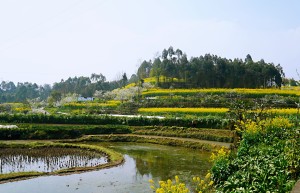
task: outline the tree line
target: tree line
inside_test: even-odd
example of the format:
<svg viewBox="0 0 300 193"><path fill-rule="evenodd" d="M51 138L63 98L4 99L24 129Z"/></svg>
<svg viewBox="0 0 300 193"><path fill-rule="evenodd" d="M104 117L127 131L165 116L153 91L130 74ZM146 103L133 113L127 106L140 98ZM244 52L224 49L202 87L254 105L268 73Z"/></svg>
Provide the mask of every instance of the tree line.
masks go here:
<svg viewBox="0 0 300 193"><path fill-rule="evenodd" d="M276 67L273 63L267 63L262 59L259 61L253 61L251 56L248 54L245 59L228 59L220 57L216 55L208 54L202 55L198 57L192 57L188 59L186 54L179 49L174 50L171 45L168 49L164 49L159 56L151 60L142 62L139 67L136 74L133 74L129 80L125 72L119 76L118 80L112 81L107 81L105 75L93 73L90 77L83 76L70 78L56 82L52 85L46 84L42 86L28 82L15 84L10 81L2 81L0 85L0 103L9 102L23 102L29 99L34 99L45 100L51 95L58 99L67 94L77 94L84 97L92 97L96 91L106 92L123 87L128 83L135 82L139 85L143 83L145 78L152 77L156 79L157 86L164 88L168 88L172 87L179 88L254 88L279 87L288 80L284 78L284 73L282 68L279 63Z"/></svg>
<svg viewBox="0 0 300 193"><path fill-rule="evenodd" d="M283 70L279 63L276 67L273 63L267 63L262 59L256 62L252 60L252 57L248 54L244 60L237 58L232 60L209 54L202 55L198 57L192 57L188 59L186 54L179 49L174 50L172 46L163 50L160 56L148 61L143 61L137 71L137 76L141 79L155 76L157 85L161 87L171 87L169 86L188 88L252 88L281 87L284 75Z"/></svg>
<svg viewBox="0 0 300 193"><path fill-rule="evenodd" d="M27 82L23 83L18 82L16 85L11 81L2 81L0 85L0 103L11 102L23 102L29 99L37 99L41 101L46 100L49 96L53 96L57 100L63 96L70 93L73 94L77 94L84 97L92 97L96 90L106 91L110 91L114 89L122 87L126 85L128 81L127 78L126 73L123 74L120 80L112 81L106 81L106 77L100 73L101 74L97 74L93 73L90 77L83 77L85 76L69 78L65 80L62 79L60 82L56 82L52 85L47 84L40 86L35 83L31 83Z"/></svg>
<svg viewBox="0 0 300 193"><path fill-rule="evenodd" d="M22 83L18 82L16 85L11 81L2 81L0 85L0 103L7 102L22 102L27 100L28 99L34 99L39 98L40 100L44 100L48 97L52 90L50 85L46 84L42 86L37 85L36 83L32 83L26 82Z"/></svg>

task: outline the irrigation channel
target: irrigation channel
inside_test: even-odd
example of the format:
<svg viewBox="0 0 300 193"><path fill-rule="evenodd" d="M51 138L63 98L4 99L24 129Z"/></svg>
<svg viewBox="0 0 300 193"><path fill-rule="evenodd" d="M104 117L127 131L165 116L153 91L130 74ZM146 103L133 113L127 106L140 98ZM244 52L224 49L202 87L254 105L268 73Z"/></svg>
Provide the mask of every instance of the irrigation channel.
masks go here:
<svg viewBox="0 0 300 193"><path fill-rule="evenodd" d="M11 193L54 193L74 193L72 192L81 193L141 193L154 192L150 189L148 180L152 179L156 181L172 178L177 174L182 181L190 182L193 176L204 176L211 166L209 161L210 153L206 152L201 152L198 150L150 144L130 143L101 143L101 145L111 148L123 154L126 161L122 165L115 167L101 170L61 176L44 176L26 180L0 184L0 192Z"/></svg>

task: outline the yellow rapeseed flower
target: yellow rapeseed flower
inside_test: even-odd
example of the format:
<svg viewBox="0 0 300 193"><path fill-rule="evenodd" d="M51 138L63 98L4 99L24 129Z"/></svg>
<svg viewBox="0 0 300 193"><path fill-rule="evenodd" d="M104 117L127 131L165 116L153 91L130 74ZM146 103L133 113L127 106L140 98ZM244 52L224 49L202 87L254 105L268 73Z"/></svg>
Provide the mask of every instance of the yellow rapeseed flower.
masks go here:
<svg viewBox="0 0 300 193"><path fill-rule="evenodd" d="M140 108L139 107L138 112L143 113L201 113L205 113L222 114L228 112L229 109L227 108Z"/></svg>
<svg viewBox="0 0 300 193"><path fill-rule="evenodd" d="M151 180L150 178L149 183L153 184L154 182L152 178Z"/></svg>
<svg viewBox="0 0 300 193"><path fill-rule="evenodd" d="M146 91L145 91L141 94L145 96L150 95L168 95L171 93L179 95L181 94L184 95L190 94L205 93L229 93L248 94L252 94L264 96L269 94L288 95L300 96L300 92L298 90L292 89L288 90L284 89L253 89L237 88L233 89L219 88L212 88L208 89L150 89Z"/></svg>
<svg viewBox="0 0 300 193"><path fill-rule="evenodd" d="M209 172L208 172L206 176L205 177L206 179L210 179L211 175Z"/></svg>

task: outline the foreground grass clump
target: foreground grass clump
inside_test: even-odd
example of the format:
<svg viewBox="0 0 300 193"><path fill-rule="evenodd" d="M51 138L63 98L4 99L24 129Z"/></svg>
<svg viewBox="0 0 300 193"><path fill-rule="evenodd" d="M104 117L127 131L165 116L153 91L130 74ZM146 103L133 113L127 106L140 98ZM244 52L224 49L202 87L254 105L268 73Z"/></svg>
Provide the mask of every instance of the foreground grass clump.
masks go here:
<svg viewBox="0 0 300 193"><path fill-rule="evenodd" d="M69 168L56 171L47 173L48 172L34 172L36 171L28 172L21 172L5 174L0 174L0 183L9 180L25 178L44 175L62 174L87 171L92 170L104 168L111 167L121 164L124 160L123 161L123 157L121 154L106 148L99 146L89 145L83 144L79 144L57 143L53 143L49 142L45 143L37 142L33 142L31 143L0 143L0 148L24 148L24 152L27 148L50 148L54 147L65 148L78 148L84 150L95 151L102 154L106 155L108 158L108 163L103 164L91 167L81 167Z"/></svg>
<svg viewBox="0 0 300 193"><path fill-rule="evenodd" d="M217 190L221 192L289 192L300 175L300 146L299 129L295 128L289 120L285 118L278 117L273 119L268 119L256 122L249 120L237 122L237 131L241 133L242 139L236 153L233 152L228 155L220 153L221 156L215 158L213 167L212 168L213 179L216 183Z"/></svg>

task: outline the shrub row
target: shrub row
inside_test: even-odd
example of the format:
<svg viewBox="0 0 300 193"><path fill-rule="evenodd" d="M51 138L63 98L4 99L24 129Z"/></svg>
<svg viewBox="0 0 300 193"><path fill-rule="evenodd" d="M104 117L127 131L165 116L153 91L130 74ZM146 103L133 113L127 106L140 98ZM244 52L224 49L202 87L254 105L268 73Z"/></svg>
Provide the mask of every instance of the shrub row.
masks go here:
<svg viewBox="0 0 300 193"><path fill-rule="evenodd" d="M120 125L89 125L91 126L83 125L35 125L23 124L18 126L20 128L0 128L0 140L8 140L31 139L64 139L77 138L83 135L98 134L110 134L114 133L117 134L132 133L128 126Z"/></svg>
<svg viewBox="0 0 300 193"><path fill-rule="evenodd" d="M156 125L163 126L173 126L186 127L209 128L223 128L227 126L229 122L229 120L214 116L204 117L200 117L197 119L181 118L183 119L171 118L164 118L164 119L140 117L115 117L111 116L83 115L53 115L31 114L12 114L0 114L0 123L28 123L63 124L78 124L101 125L108 125L106 124L115 125L142 126Z"/></svg>

